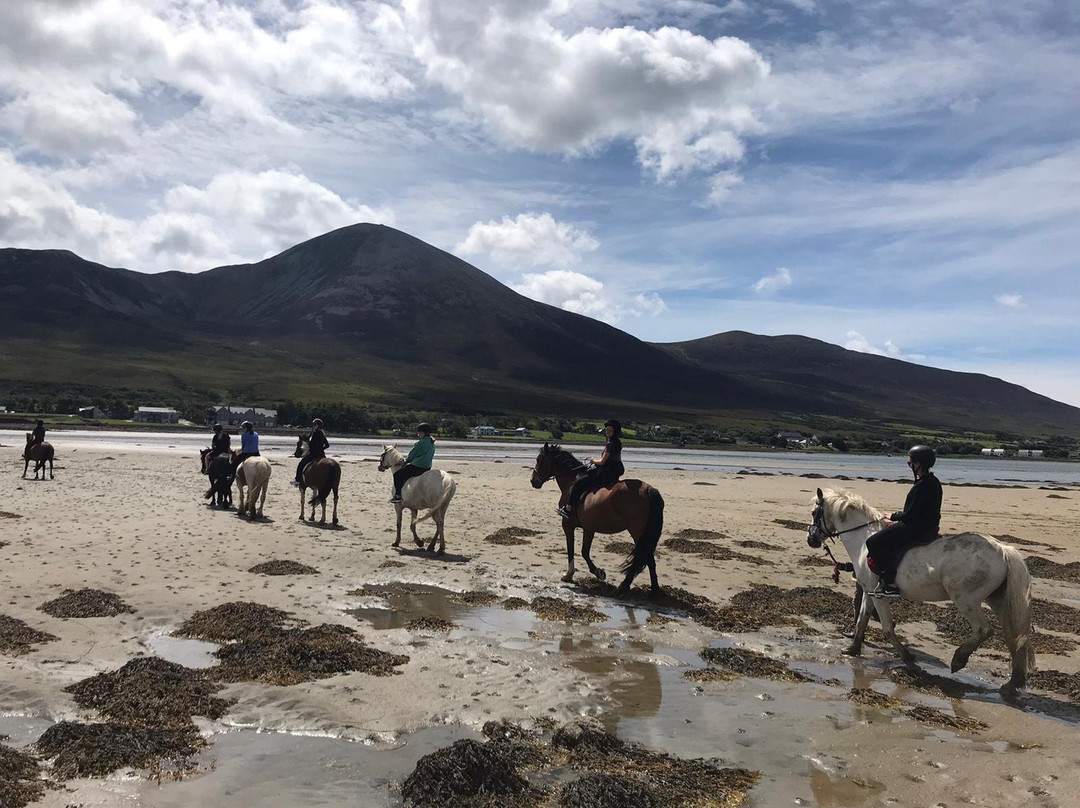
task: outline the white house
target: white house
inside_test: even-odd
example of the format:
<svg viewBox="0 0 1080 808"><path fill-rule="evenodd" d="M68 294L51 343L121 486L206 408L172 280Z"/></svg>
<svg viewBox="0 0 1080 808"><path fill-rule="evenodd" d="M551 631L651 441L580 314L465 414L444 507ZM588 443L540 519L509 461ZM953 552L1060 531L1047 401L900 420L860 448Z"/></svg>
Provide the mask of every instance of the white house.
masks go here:
<svg viewBox="0 0 1080 808"><path fill-rule="evenodd" d="M525 427L520 427L515 430L515 435L522 437L527 437L531 435L531 431Z"/></svg>
<svg viewBox="0 0 1080 808"><path fill-rule="evenodd" d="M981 455L986 456L1004 456L1006 451L1002 448L983 448L981 451Z"/></svg>
<svg viewBox="0 0 1080 808"><path fill-rule="evenodd" d="M137 422L150 423L178 423L179 419L179 413L175 410L171 408L159 407L139 407L136 411L133 420Z"/></svg>
<svg viewBox="0 0 1080 808"><path fill-rule="evenodd" d="M77 413L79 417L89 419L101 419L105 418L105 413L100 408L95 405L89 405L84 407L80 407Z"/></svg>
<svg viewBox="0 0 1080 808"><path fill-rule="evenodd" d="M474 431L475 436L479 437L484 436L495 436L499 434L495 427L485 425L475 426Z"/></svg>
<svg viewBox="0 0 1080 808"><path fill-rule="evenodd" d="M1020 449L1016 452L1018 457L1029 457L1033 458L1042 457L1044 452L1043 450L1035 449Z"/></svg>

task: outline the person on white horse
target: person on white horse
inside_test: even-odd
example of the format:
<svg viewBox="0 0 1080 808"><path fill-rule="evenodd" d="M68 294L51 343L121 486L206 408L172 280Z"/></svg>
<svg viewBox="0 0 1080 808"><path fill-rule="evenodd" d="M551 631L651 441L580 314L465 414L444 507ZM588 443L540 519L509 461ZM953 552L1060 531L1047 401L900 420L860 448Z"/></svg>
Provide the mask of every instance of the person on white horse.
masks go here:
<svg viewBox="0 0 1080 808"><path fill-rule="evenodd" d="M249 421L244 421L241 425L241 452L233 457L233 467L234 471L248 458L261 456L259 448L259 435L254 429L253 424Z"/></svg>
<svg viewBox="0 0 1080 808"><path fill-rule="evenodd" d="M435 452L435 442L431 435L433 430L430 424L421 421L416 428L418 439L408 454L405 458L405 465L393 474L394 493L389 503L398 504L402 502L401 493L401 488L407 480L421 475L431 470Z"/></svg>
<svg viewBox="0 0 1080 808"><path fill-rule="evenodd" d="M304 470L307 465L313 461L325 457L325 451L330 447L323 428L323 421L319 418L315 418L312 423L312 429L309 435L305 438L301 435L301 439L307 442L307 453L300 459L292 485L296 487L300 487Z"/></svg>
<svg viewBox="0 0 1080 808"><path fill-rule="evenodd" d="M871 593L871 597L898 598L902 595L895 582L897 569L904 554L910 547L927 541L939 535L942 499L942 485L931 470L936 460L936 454L930 446L920 444L909 449L907 462L913 473L915 481L906 498L903 511L892 513L889 519L892 523L869 538L866 543L868 552L878 569L880 576L878 587Z"/></svg>

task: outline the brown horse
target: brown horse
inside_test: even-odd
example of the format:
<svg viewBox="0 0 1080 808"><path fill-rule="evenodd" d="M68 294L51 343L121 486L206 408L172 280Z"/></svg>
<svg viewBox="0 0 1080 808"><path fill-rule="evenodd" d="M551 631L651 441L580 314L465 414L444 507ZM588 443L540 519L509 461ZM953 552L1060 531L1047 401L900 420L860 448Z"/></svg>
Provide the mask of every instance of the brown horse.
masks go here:
<svg viewBox="0 0 1080 808"><path fill-rule="evenodd" d="M25 462L22 477L25 478L30 461L35 462L34 479L37 480L39 469L41 473L41 479L44 480L44 468L47 461L49 468L49 479L53 479L53 470L54 450L52 445L48 443L32 444L32 433L26 433L26 446L22 456Z"/></svg>
<svg viewBox="0 0 1080 808"><path fill-rule="evenodd" d="M633 579L647 566L650 570L652 593L659 593L655 561L655 552L663 526L664 500L655 488L639 480L621 480L612 487L598 490L587 495L576 508L573 517L562 522L567 544L568 570L562 581L571 582L574 575L574 533L577 526L583 529L582 555L591 573L600 580L606 580L606 571L594 565L590 556L591 544L596 533L610 534L628 531L634 539L635 546L620 570L626 575L619 589L622 594L628 592ZM578 477L583 466L570 452L546 443L538 454L531 478L531 485L537 489L553 477L564 494Z"/></svg>
<svg viewBox="0 0 1080 808"><path fill-rule="evenodd" d="M320 524L326 524L326 499L332 493L333 499L332 524L338 525L337 505L341 471L339 463L331 458L323 457L311 461L305 466L300 482L301 506L299 520L304 522L304 511L306 490L312 487L316 492L309 502L311 509L310 521L315 522L315 505L321 503L322 511ZM295 457L302 457L307 451L307 440L301 436L298 441L294 454Z"/></svg>

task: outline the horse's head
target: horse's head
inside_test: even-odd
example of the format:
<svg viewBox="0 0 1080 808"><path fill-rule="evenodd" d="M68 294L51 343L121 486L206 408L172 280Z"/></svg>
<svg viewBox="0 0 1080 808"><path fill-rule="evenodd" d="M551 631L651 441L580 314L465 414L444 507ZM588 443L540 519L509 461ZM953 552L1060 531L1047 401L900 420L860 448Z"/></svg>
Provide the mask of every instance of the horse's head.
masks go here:
<svg viewBox="0 0 1080 808"><path fill-rule="evenodd" d="M812 521L808 528L807 541L812 548L820 548L825 539L835 535L835 532L828 527L825 520L825 503L822 490L818 488L813 502Z"/></svg>
<svg viewBox="0 0 1080 808"><path fill-rule="evenodd" d="M307 453L308 441L305 437L299 435L297 445L294 451L294 457L303 457Z"/></svg>
<svg viewBox="0 0 1080 808"><path fill-rule="evenodd" d="M384 445L377 471L382 472L395 466L401 465L404 459L393 445Z"/></svg>
<svg viewBox="0 0 1080 808"><path fill-rule="evenodd" d="M539 451L531 474L531 484L534 489L540 489L544 483L551 479L556 475L558 468L556 460L562 450L556 445L552 445L545 442L544 446Z"/></svg>
<svg viewBox="0 0 1080 808"><path fill-rule="evenodd" d="M27 447L31 443L33 438L32 433L25 433Z"/></svg>

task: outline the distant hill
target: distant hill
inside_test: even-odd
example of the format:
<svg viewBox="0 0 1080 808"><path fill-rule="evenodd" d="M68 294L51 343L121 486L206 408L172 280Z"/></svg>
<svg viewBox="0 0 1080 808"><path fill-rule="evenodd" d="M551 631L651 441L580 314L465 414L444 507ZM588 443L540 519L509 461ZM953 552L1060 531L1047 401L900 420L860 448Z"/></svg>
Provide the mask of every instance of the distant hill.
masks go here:
<svg viewBox="0 0 1080 808"><path fill-rule="evenodd" d="M525 298L469 264L393 228L362 223L317 237L255 264L221 267L197 274L170 272L151 275L90 263L67 251L0 249L0 388L85 383L245 400L373 401L466 413L498 411L599 415L606 413L678 419L729 416L774 422L792 414L951 427L980 427L1034 433L1080 430L1080 411L990 377L953 373L857 353L802 337L761 337L736 331L690 342L662 345L647 344L609 325Z"/></svg>

